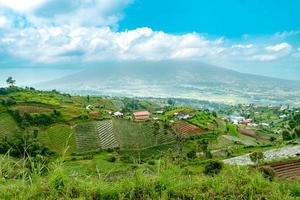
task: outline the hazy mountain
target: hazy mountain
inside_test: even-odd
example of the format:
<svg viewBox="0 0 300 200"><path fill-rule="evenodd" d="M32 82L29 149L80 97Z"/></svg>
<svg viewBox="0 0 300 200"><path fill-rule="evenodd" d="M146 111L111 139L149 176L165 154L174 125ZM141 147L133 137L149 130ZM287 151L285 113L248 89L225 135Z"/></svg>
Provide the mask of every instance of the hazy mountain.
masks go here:
<svg viewBox="0 0 300 200"><path fill-rule="evenodd" d="M287 103L295 105L300 103L300 82L296 81L291 81L241 73L234 71L193 61L164 61L160 62L119 62L102 64L96 67L92 67L78 73L61 78L54 81L46 82L39 84L37 88L48 89L55 88L64 91L80 94L87 94L121 96L170 97L190 98L202 100L209 100L218 102L235 103L261 103L266 104L271 103L282 104Z"/></svg>

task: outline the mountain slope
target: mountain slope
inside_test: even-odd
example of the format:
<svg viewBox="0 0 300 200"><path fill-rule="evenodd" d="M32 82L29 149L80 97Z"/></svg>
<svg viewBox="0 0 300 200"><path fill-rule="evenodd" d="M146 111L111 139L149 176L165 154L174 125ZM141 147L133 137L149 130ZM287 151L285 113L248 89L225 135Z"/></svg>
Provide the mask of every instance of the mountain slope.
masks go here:
<svg viewBox="0 0 300 200"><path fill-rule="evenodd" d="M107 63L96 67L92 67L78 73L53 81L42 83L37 86L42 89L49 89L54 88L72 93L123 96L143 96L192 98L195 99L229 103L275 103L279 104L283 103L298 104L300 96L300 82L284 80L254 75L245 74L230 70L197 62L189 61L163 61L159 62L123 62Z"/></svg>

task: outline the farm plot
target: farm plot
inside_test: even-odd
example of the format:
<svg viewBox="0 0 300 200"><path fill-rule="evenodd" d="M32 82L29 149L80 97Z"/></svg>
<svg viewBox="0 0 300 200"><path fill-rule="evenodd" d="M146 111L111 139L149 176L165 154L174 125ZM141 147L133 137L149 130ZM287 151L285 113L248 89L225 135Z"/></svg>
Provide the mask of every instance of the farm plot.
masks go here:
<svg viewBox="0 0 300 200"><path fill-rule="evenodd" d="M58 124L60 125L55 125L46 130L41 132L38 136L39 140L46 146L51 150L54 151L59 154L63 154L66 150L67 155L73 153L76 149L76 144L75 137L69 125L62 125Z"/></svg>
<svg viewBox="0 0 300 200"><path fill-rule="evenodd" d="M253 129L247 129L239 127L238 130L238 131L240 134L254 138L258 140L269 140L269 137L267 136L261 136L257 134L256 133Z"/></svg>
<svg viewBox="0 0 300 200"><path fill-rule="evenodd" d="M18 131L18 126L14 119L7 113L3 112L4 113L0 113L0 138L4 138L5 136L7 137L11 136Z"/></svg>
<svg viewBox="0 0 300 200"><path fill-rule="evenodd" d="M173 126L174 130L178 133L185 137L188 137L192 135L205 133L206 131L194 125L188 123L184 121L182 121L175 123Z"/></svg>
<svg viewBox="0 0 300 200"><path fill-rule="evenodd" d="M115 119L113 122L114 131L120 146L123 149L138 149L147 148L170 143L175 142L175 136L171 133L165 132L161 123L157 131L153 123L149 122L134 122L126 120L119 119Z"/></svg>
<svg viewBox="0 0 300 200"><path fill-rule="evenodd" d="M95 124L95 122L87 122L89 123L77 124L79 125L75 126L74 131L76 140L77 150L80 152L90 151L99 149L101 146L100 140L97 128Z"/></svg>
<svg viewBox="0 0 300 200"><path fill-rule="evenodd" d="M51 112L54 110L52 109L44 106L34 105L17 105L19 106L15 106L13 109L18 111L21 113L19 114L30 113L28 114L35 113L44 113Z"/></svg>
<svg viewBox="0 0 300 200"><path fill-rule="evenodd" d="M107 120L105 121L100 121L96 122L97 129L99 134L101 147L105 149L110 148L114 148L118 146L118 143L115 137L113 130L113 125L112 120Z"/></svg>
<svg viewBox="0 0 300 200"><path fill-rule="evenodd" d="M281 178L294 179L300 179L300 160L295 160L297 161L291 161L275 163L270 165L270 166L274 171L277 177Z"/></svg>

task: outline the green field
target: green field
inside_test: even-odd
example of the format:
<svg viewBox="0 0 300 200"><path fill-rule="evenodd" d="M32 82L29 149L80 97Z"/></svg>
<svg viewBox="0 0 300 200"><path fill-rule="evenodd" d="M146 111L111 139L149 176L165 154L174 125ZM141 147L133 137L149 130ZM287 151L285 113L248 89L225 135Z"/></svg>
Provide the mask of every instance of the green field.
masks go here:
<svg viewBox="0 0 300 200"><path fill-rule="evenodd" d="M62 125L58 124L51 127L41 132L38 137L41 142L51 150L61 155L65 152L68 154L75 152L76 148L75 136L74 135L69 125Z"/></svg>
<svg viewBox="0 0 300 200"><path fill-rule="evenodd" d="M0 112L0 138L4 138L6 136L8 137L13 135L14 134L19 131L18 126L14 119L8 113L4 112L1 113L1 110Z"/></svg>
<svg viewBox="0 0 300 200"><path fill-rule="evenodd" d="M83 152L96 150L101 148L101 146L97 128L95 122L88 122L86 123L82 123L75 126L73 130L74 130L76 141L77 147L77 151L79 152Z"/></svg>
<svg viewBox="0 0 300 200"><path fill-rule="evenodd" d="M116 137L117 137L120 144L120 147L124 149L136 149L147 148L159 145L170 143L175 141L175 136L171 133L167 133L162 129L162 125L160 123L159 131L157 132L154 127L153 123L147 122L134 122L126 120L113 120L113 124Z"/></svg>

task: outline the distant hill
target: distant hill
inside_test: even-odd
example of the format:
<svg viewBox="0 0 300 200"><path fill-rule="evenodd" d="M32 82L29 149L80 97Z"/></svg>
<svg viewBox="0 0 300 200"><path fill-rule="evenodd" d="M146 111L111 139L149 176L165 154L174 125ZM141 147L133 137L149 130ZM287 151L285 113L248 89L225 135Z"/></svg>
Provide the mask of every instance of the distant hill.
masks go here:
<svg viewBox="0 0 300 200"><path fill-rule="evenodd" d="M300 104L300 81L291 81L255 75L241 73L223 68L201 63L194 61L172 61L150 62L135 61L137 62L118 62L102 64L96 67L92 67L78 73L61 78L53 81L42 83L36 86L41 89L51 89L53 88L71 93L100 95L119 96L160 97L169 97L188 98L202 100L207 100L216 102L229 103L286 104L296 105Z"/></svg>

